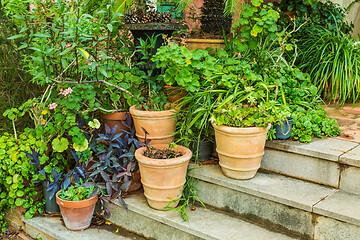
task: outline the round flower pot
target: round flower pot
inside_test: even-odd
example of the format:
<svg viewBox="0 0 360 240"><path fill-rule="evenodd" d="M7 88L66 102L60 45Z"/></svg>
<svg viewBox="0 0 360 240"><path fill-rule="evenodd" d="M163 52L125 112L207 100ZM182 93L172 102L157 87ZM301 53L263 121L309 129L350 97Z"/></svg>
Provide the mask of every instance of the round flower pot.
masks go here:
<svg viewBox="0 0 360 240"><path fill-rule="evenodd" d="M146 111L138 110L135 106L131 106L130 111L134 122L136 133L137 138L138 137L139 141L144 142L145 136L145 132L141 129L144 128L148 132L147 139L151 140L149 144L151 145L160 144L171 144L174 140L174 134L176 130L175 127L176 123L174 118L175 112L174 110L156 111Z"/></svg>
<svg viewBox="0 0 360 240"><path fill-rule="evenodd" d="M193 39L189 38L191 39L186 39L185 42L187 45L188 50L194 50L201 49L205 50L207 47L211 47L209 48L220 50L225 48L225 44L223 39Z"/></svg>
<svg viewBox="0 0 360 240"><path fill-rule="evenodd" d="M267 128L259 127L253 127L241 128L225 126L219 126L214 123L212 123L215 130L216 150L219 156L219 164L225 176L235 179L248 179L253 178L260 167L260 163L264 152L266 137L271 125L270 123Z"/></svg>
<svg viewBox="0 0 360 240"><path fill-rule="evenodd" d="M98 200L98 196L96 195L93 197L85 200L79 201L69 201L58 198L58 191L56 194L56 201L60 207L60 211L64 221L65 225L68 229L78 231L86 229L90 226L92 217L94 212L95 206Z"/></svg>
<svg viewBox="0 0 360 240"><path fill-rule="evenodd" d="M59 207L56 201L56 197L54 196L50 201L50 195L49 191L47 191L48 186L48 182L47 181L43 181L42 183L43 193L45 201L45 211L50 214L59 213L60 211Z"/></svg>
<svg viewBox="0 0 360 240"><path fill-rule="evenodd" d="M113 112L115 113L105 114L101 114L101 118L103 119L103 123L107 125L111 129L113 129L117 124L117 127L116 134L121 133L123 132L120 130L124 130L128 131L129 129L121 122L126 120L126 114L130 114L127 112Z"/></svg>
<svg viewBox="0 0 360 240"><path fill-rule="evenodd" d="M175 150L179 151L183 154L181 157L166 159L154 159L146 157L143 154L147 147L143 147L136 150L135 156L139 163L141 178L144 190L144 194L150 207L160 210L164 210L167 206L172 207L176 207L182 194L183 187L186 181L186 176L188 164L192 154L190 149L180 146L174 146ZM153 146L159 148L168 147L167 143Z"/></svg>

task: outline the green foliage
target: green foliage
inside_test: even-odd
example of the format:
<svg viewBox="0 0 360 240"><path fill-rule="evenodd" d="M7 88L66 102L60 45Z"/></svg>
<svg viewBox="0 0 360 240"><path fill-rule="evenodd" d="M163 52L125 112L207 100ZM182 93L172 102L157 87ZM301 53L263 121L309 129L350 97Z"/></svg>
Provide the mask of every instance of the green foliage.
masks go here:
<svg viewBox="0 0 360 240"><path fill-rule="evenodd" d="M20 41L14 40L8 40L7 38L18 33L20 29L12 22L3 14L1 7L0 8L0 104L0 132L11 131L12 127L1 114L7 109L18 106L29 98L40 92L40 87L28 82L30 78L29 74L27 74L21 62L22 56L25 52L24 50L16 51L16 49L20 43ZM31 119L25 117L15 125L22 130L31 122Z"/></svg>
<svg viewBox="0 0 360 240"><path fill-rule="evenodd" d="M216 59L210 55L208 51L203 50L199 49L195 51L190 51L184 46L180 46L172 42L167 45L159 48L156 54L152 59L152 61L157 62L158 60L158 67L165 69L165 75L164 80L167 85L173 86L177 86L186 90L186 91L193 92L199 90L200 86L200 82L204 81L208 77L213 73L215 69Z"/></svg>
<svg viewBox="0 0 360 240"><path fill-rule="evenodd" d="M356 102L359 98L360 84L360 46L357 45L355 39L337 29L332 30L322 27L318 27L316 30L300 39L298 44L300 52L298 59L298 63L300 67L310 74L311 78L318 89L319 93L323 93L325 98L329 100L338 101L342 104L348 101Z"/></svg>
<svg viewBox="0 0 360 240"><path fill-rule="evenodd" d="M244 52L249 49L254 50L258 47L257 45L266 39L273 40L275 39L279 30L279 25L278 27L277 22L280 17L279 13L275 10L272 3L264 4L262 6L263 0L251 0L252 5L248 4L244 4L238 21L233 24L233 32L236 34L236 39L234 42L236 46L236 50L240 52ZM240 33L241 38L237 38Z"/></svg>
<svg viewBox="0 0 360 240"><path fill-rule="evenodd" d="M31 159L23 152L26 151L30 152L30 147L39 149L42 154L47 148L46 144L37 140L30 132L28 129L16 139L9 133L4 133L0 138L0 212L4 213L6 209L14 208L20 206L26 209L25 218L31 218L36 212L43 213L42 209L44 202L41 197L38 196L38 190L31 181L34 178L38 178L33 174L37 168L31 164ZM0 216L0 229L4 231L7 224L3 218L3 213ZM40 159L41 163L43 164L49 159L45 157Z"/></svg>
<svg viewBox="0 0 360 240"><path fill-rule="evenodd" d="M314 136L322 138L324 136L332 137L340 135L340 131L338 126L336 126L336 119L331 119L326 116L326 112L320 104L315 108L306 110L302 108L298 108L292 113L291 117L293 117L293 126L291 134L291 137L302 142L310 142Z"/></svg>
<svg viewBox="0 0 360 240"><path fill-rule="evenodd" d="M88 199L90 196L95 190L95 186L92 186L88 188L86 188L79 186L71 186L66 190L62 189L58 194L59 198L69 201L80 201Z"/></svg>
<svg viewBox="0 0 360 240"><path fill-rule="evenodd" d="M311 34L318 26L322 26L332 31L338 28L344 33L349 34L353 29L354 25L351 23L347 23L345 19L349 9L342 8L338 3L334 3L329 0L324 1L324 2L316 0L285 0L278 3L274 3L282 12L284 16L281 20L283 26L287 27L288 25L292 25L293 20L295 24L296 29L306 22L306 24L295 34L297 38L301 38L303 34ZM286 11L295 11L295 20L286 17Z"/></svg>
<svg viewBox="0 0 360 240"><path fill-rule="evenodd" d="M278 104L274 101L270 101L265 103L260 103L257 107L251 106L244 106L240 104L233 104L229 103L225 105L214 110L212 116L211 121L215 123L219 126L222 125L234 127L267 127L269 124L285 120L289 113L287 108L283 105Z"/></svg>

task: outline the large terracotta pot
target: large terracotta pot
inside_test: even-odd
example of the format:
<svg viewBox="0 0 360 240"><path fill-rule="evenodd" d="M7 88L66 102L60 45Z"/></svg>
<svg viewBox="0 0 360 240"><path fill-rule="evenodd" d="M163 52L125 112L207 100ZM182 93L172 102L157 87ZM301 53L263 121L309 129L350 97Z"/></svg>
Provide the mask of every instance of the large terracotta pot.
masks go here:
<svg viewBox="0 0 360 240"><path fill-rule="evenodd" d="M219 164L224 174L228 177L236 179L248 179L253 178L260 167L260 163L264 152L266 137L271 125L270 123L267 128L259 127L253 127L241 128L225 126L219 126L214 123L212 123L215 130L216 150L219 156Z"/></svg>
<svg viewBox="0 0 360 240"><path fill-rule="evenodd" d="M201 49L205 50L207 47L211 47L209 48L220 50L225 48L225 44L223 39L187 39L185 40L188 50L194 50Z"/></svg>
<svg viewBox="0 0 360 240"><path fill-rule="evenodd" d="M175 121L174 117L175 113L175 110L155 111L144 111L138 110L135 106L131 106L130 111L134 122L136 133L137 138L138 137L139 141L143 142L145 138L145 134L141 127L142 127L148 132L147 139L151 140L149 144L151 145L158 144L171 144L174 140L174 134L176 130L175 127Z"/></svg>
<svg viewBox="0 0 360 240"><path fill-rule="evenodd" d="M128 127L127 127L121 122L126 120L126 114L130 114L127 112L113 112L115 113L105 114L101 114L101 118L103 119L104 124L108 125L112 130L117 124L117 127L116 134L121 133L123 132L120 130L124 130L129 131Z"/></svg>
<svg viewBox="0 0 360 240"><path fill-rule="evenodd" d="M175 103L175 105L179 103L179 100L186 96L187 92L183 89L177 87L165 85L164 88L169 100L170 100L171 103Z"/></svg>
<svg viewBox="0 0 360 240"><path fill-rule="evenodd" d="M192 154L190 149L180 146L175 146L175 149L183 154L181 157L169 159L154 159L146 157L143 154L147 147L143 147L136 150L135 156L139 163L141 178L144 190L144 194L147 199L149 205L153 208L160 210L164 210L167 206L172 207L176 207L182 194L183 187L186 181L186 176L188 164ZM167 143L153 146L159 148L168 147ZM175 200L170 204L171 200Z"/></svg>
<svg viewBox="0 0 360 240"><path fill-rule="evenodd" d="M56 201L60 207L60 211L64 221L65 225L68 229L77 231L86 229L90 226L92 217L94 212L95 206L98 200L98 196L97 195L89 199L84 200L80 201L69 201L58 198L58 191L56 194Z"/></svg>

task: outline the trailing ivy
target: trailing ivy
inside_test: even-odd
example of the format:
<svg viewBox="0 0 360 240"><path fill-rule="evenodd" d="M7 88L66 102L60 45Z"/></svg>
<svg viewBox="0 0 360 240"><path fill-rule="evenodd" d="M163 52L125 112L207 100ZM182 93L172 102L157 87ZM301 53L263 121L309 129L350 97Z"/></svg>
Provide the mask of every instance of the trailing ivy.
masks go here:
<svg viewBox="0 0 360 240"><path fill-rule="evenodd" d="M4 219L5 210L18 207L26 208L25 217L30 219L36 212L43 213L43 209L44 202L43 198L39 196L34 184L31 181L33 176L32 175L35 171L35 166L31 164L31 159L27 157L24 151L30 151L30 147L32 147L40 150L40 154L45 152L47 148L45 143L36 140L32 135L30 129L25 129L24 133L18 136L18 139L14 138L10 133L4 133L0 138L0 228L3 233L6 229L7 223ZM49 159L43 153L39 159L41 164L43 164Z"/></svg>

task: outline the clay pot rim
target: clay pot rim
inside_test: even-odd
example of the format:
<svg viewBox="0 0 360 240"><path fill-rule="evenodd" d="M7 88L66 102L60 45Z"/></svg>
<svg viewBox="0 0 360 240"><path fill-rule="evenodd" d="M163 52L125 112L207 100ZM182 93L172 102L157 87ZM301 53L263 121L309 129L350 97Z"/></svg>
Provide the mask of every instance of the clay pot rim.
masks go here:
<svg viewBox="0 0 360 240"><path fill-rule="evenodd" d="M234 127L223 125L219 126L215 123L212 123L213 128L220 131L227 132L235 134L253 134L265 131L268 131L271 127L271 123L268 123L268 125L265 129L265 127L243 127L245 128L238 127Z"/></svg>
<svg viewBox="0 0 360 240"><path fill-rule="evenodd" d="M175 115L176 111L176 110L173 109L160 111L150 111L138 110L135 105L133 106L131 106L129 110L131 115L134 117L135 116L141 116L145 117L152 116L155 114L158 116L156 117L162 117L162 116L166 117L170 116Z"/></svg>
<svg viewBox="0 0 360 240"><path fill-rule="evenodd" d="M208 39L192 38L188 38L184 40L186 41L184 42L191 43L199 43L197 42L204 43L210 43L219 44L224 43L224 39Z"/></svg>
<svg viewBox="0 0 360 240"><path fill-rule="evenodd" d="M98 195L95 195L94 197L87 199L79 201L70 201L61 199L58 195L61 190L56 193L56 202L58 203L59 207L70 208L85 208L94 205L98 200Z"/></svg>
<svg viewBox="0 0 360 240"><path fill-rule="evenodd" d="M118 111L120 112L105 113L101 113L100 116L104 119L112 120L122 118L120 119L125 120L125 117L128 112L129 116L131 114L127 111Z"/></svg>
<svg viewBox="0 0 360 240"><path fill-rule="evenodd" d="M135 152L135 157L140 163L148 165L160 166L180 164L190 160L191 156L192 158L192 153L190 149L183 146L178 145L173 147L175 148L175 149L183 153L183 155L179 157L175 158L165 159L159 159L149 158L144 156L143 153L145 151L146 147L142 147L137 149ZM161 148L170 146L168 145L170 144L157 144L153 145L150 146L154 147Z"/></svg>

